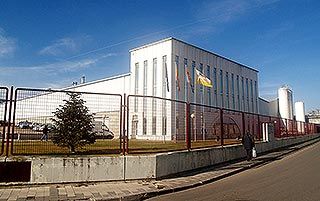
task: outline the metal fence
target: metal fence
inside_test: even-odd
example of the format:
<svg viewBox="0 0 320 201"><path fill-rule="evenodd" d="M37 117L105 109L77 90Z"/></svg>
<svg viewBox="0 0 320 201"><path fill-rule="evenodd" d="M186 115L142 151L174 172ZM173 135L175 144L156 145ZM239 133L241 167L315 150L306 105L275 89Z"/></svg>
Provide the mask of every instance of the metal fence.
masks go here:
<svg viewBox="0 0 320 201"><path fill-rule="evenodd" d="M8 98L8 92L9 92L8 88L4 87L0 87L0 130L1 144L1 148L0 157L4 152L5 144L6 140L7 126L8 126L7 117L6 118L7 114Z"/></svg>
<svg viewBox="0 0 320 201"><path fill-rule="evenodd" d="M148 153L166 151L181 150L186 149L186 102L162 98L149 96L129 95L127 98L127 128L126 126L127 134L127 139L126 152L131 153Z"/></svg>
<svg viewBox="0 0 320 201"><path fill-rule="evenodd" d="M272 138L280 139L315 133L317 130L315 124L313 124L275 117L244 112L228 109L151 96L134 95L124 96L117 94L112 94L70 91L19 88L15 90L11 87L10 98L8 88L0 87L1 153L16 155L28 155L69 154L70 150L58 146L52 142L53 135L50 131L55 125L52 120L56 111L70 98L70 94L75 93L79 94L85 105L93 116L93 122L97 140L94 144L88 145L77 151L77 154L136 154L186 150L232 144L240 144L244 132L250 132L256 141L268 141ZM46 138L43 134L44 124L50 129ZM11 136L7 141L6 136Z"/></svg>
<svg viewBox="0 0 320 201"><path fill-rule="evenodd" d="M55 118L54 113L69 100L70 96L69 94L76 93L80 95L80 99L84 100L84 104L88 109L90 114L93 115L93 121L94 127L93 131L97 133L97 141L92 145L88 145L79 150L78 153L87 154L100 154L121 153L121 140L122 134L121 130L122 118L122 96L117 94L111 94L67 91L32 89L19 88L15 90L12 129L11 140L12 138L11 149L11 154L15 155L44 154L68 154L69 150L58 146L52 142L52 133L50 132L54 125L52 120ZM49 131L47 136L43 135L43 131L45 124Z"/></svg>

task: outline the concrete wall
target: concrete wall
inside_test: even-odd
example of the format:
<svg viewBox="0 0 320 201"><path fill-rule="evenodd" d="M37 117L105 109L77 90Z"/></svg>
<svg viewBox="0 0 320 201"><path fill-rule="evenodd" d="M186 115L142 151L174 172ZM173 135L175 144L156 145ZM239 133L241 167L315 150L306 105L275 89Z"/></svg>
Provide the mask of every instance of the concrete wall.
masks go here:
<svg viewBox="0 0 320 201"><path fill-rule="evenodd" d="M118 156L110 157L106 156L86 157L85 156L79 157L35 157L19 159L15 158L10 159L11 161L22 160L31 161L31 179L30 183L50 183L73 182L100 181L106 181L154 178L160 178L191 170L205 167L245 157L245 152L242 145L231 145L223 147L209 148L196 150L164 153L154 155L134 156ZM256 143L257 154L264 152L317 138L320 138L320 133L315 135L305 136L294 138L278 140L271 142Z"/></svg>
<svg viewBox="0 0 320 201"><path fill-rule="evenodd" d="M31 175L31 179L30 183L49 183L72 182L101 181L111 181L129 179L134 179L155 178L156 172L155 173L156 160L156 156L123 156L107 157L102 156L98 157L70 157L66 158L58 157L36 157L28 159L28 160L32 161Z"/></svg>
<svg viewBox="0 0 320 201"><path fill-rule="evenodd" d="M267 101L259 97L258 101L259 107L259 114L266 115L270 115L270 111L269 106L270 103Z"/></svg>
<svg viewBox="0 0 320 201"><path fill-rule="evenodd" d="M242 145L228 145L230 146L211 148L198 150L194 150L190 152L179 152L157 155L157 159L156 178L159 178L194 169L201 168L237 159L244 158L246 155L245 151ZM320 137L320 134L313 135L280 140L277 140L273 142L264 142L256 144L257 154L261 153L266 152L279 148L288 146L310 140L315 138Z"/></svg>

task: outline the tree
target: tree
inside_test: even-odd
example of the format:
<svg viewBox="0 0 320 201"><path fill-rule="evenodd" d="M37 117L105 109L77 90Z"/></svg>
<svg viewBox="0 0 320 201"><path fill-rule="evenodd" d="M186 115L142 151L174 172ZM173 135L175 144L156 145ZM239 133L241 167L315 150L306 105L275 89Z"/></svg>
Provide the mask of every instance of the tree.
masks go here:
<svg viewBox="0 0 320 201"><path fill-rule="evenodd" d="M85 101L81 99L79 93L68 93L69 97L69 100L64 100L65 104L58 107L54 113L53 111L54 117L52 119L54 126L53 130L51 131L53 135L52 140L55 145L62 147L68 147L72 154L78 148L80 148L86 145L95 143L96 137L96 133L92 131L94 127L93 122L93 115L89 113L89 109L84 105Z"/></svg>

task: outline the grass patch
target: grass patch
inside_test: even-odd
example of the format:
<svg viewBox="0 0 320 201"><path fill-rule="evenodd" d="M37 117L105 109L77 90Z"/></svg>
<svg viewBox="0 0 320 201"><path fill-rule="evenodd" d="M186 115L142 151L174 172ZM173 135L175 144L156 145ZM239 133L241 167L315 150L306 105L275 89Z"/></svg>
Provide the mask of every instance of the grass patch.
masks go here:
<svg viewBox="0 0 320 201"><path fill-rule="evenodd" d="M52 141L28 140L14 140L13 153L15 155L70 155L69 149L65 148L59 147L52 143ZM185 141L180 141L176 142L172 141L163 141L141 140L131 139L128 144L129 150L129 154L146 154L164 152L183 150L186 150L186 145ZM118 139L114 139L112 140L98 140L92 145L88 145L78 150L74 155L121 155L120 140ZM211 140L205 141L196 141L191 143L192 149L220 146L221 141ZM232 144L238 144L242 142L232 139L225 139L224 142L225 145ZM11 152L11 145L10 147L10 154ZM4 150L6 149L4 144Z"/></svg>

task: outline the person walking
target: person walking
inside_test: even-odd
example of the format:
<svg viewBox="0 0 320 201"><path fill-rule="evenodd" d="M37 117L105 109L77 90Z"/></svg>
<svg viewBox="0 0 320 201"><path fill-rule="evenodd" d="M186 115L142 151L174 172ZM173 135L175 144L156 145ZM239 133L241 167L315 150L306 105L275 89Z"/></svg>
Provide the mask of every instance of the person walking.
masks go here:
<svg viewBox="0 0 320 201"><path fill-rule="evenodd" d="M252 150L254 146L254 142L252 137L249 132L248 130L243 136L242 141L242 143L246 151L247 157L247 161L250 161L252 158Z"/></svg>
<svg viewBox="0 0 320 201"><path fill-rule="evenodd" d="M43 134L41 138L41 142L43 140L48 141L48 128L46 124L43 129Z"/></svg>

